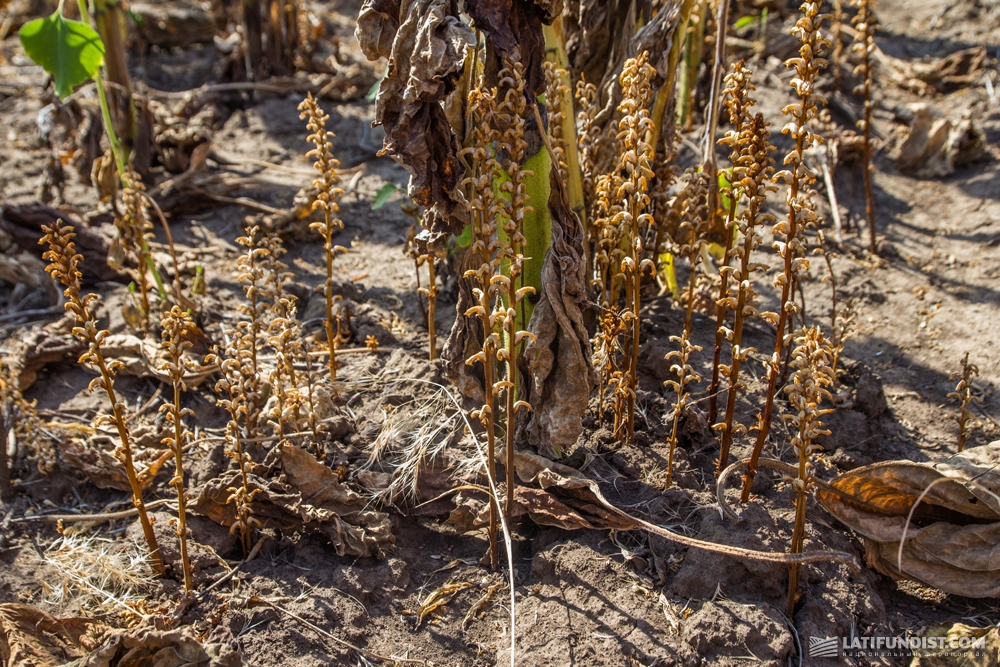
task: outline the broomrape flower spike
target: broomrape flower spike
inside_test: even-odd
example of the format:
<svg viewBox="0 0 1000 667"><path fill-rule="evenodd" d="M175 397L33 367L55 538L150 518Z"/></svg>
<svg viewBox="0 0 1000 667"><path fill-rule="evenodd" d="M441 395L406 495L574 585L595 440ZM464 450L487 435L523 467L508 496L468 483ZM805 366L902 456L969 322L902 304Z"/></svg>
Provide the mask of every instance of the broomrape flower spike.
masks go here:
<svg viewBox="0 0 1000 667"><path fill-rule="evenodd" d="M244 395L246 402L246 437L251 440L257 437L262 408L262 379L260 359L260 343L265 331L265 318L268 308L267 302L268 292L266 281L265 262L270 252L265 243L257 239L258 227L253 226L246 230L245 236L237 238L236 242L246 248L246 252L237 259L238 279L243 284L246 300L237 307L247 319L238 323L236 335L242 339L238 344L241 354L246 354L246 363L241 363L240 369L246 376L243 383Z"/></svg>
<svg viewBox="0 0 1000 667"><path fill-rule="evenodd" d="M299 417L299 400L298 377L294 366L303 355L300 341L301 327L297 316L296 297L285 292L285 285L292 276L287 270L288 266L279 259L286 252L278 236L272 233L263 239L262 244L268 251L262 256L266 272L267 295L271 303L270 307L271 319L267 329L268 333L267 343L275 351L275 365L269 376L269 384L273 395L276 399L275 405L269 416L279 443L284 437L284 422L298 423Z"/></svg>
<svg viewBox="0 0 1000 667"><path fill-rule="evenodd" d="M191 360L183 355L191 346L190 337L196 330L195 324L183 309L176 305L161 319L162 339L161 346L168 360L157 369L168 374L173 390L173 401L162 405L159 411L173 427L173 435L163 438L164 445L173 450L175 457L175 474L169 483L175 487L178 500L178 525L177 534L179 538L185 590L190 593L193 589L192 571L188 551L186 528L186 498L184 488L183 455L184 448L190 439L190 434L183 422L184 417L194 416L194 412L179 405L185 389L184 374L194 366Z"/></svg>
<svg viewBox="0 0 1000 667"><path fill-rule="evenodd" d="M950 374L949 380L959 379L955 391L948 394L948 398L960 401L960 413L955 418L959 428L957 451L962 452L968 437L972 415L970 408L974 403L981 402L981 399L973 394L973 379L978 376L979 370L977 366L969 363L969 354L965 353L962 363L962 371Z"/></svg>
<svg viewBox="0 0 1000 667"><path fill-rule="evenodd" d="M500 206L495 199L493 181L502 171L492 148L500 139L500 133L492 126L497 110L495 93L480 85L469 91L468 106L471 120L470 145L460 154L469 156L474 167L472 174L463 183L470 193L467 197L473 240L467 255L473 263L480 262L478 267L465 271L463 278L472 281L474 304L463 315L468 318L474 317L479 320L483 340L481 350L466 360L467 365L482 364L484 380L484 405L470 413L473 419L479 419L485 429L487 444L487 473L491 488L496 488L495 442L496 438L496 396L494 385L498 378L497 353L501 348L498 326L506 314L498 308L501 286L493 277L502 276L500 269L501 256L497 231L497 219ZM497 537L498 523L497 499L490 493L488 540L491 566L495 569L498 565Z"/></svg>
<svg viewBox="0 0 1000 667"><path fill-rule="evenodd" d="M644 274L655 275L655 265L651 260L643 258L643 238L640 229L653 223L650 212L649 182L654 176L651 166L654 150L645 138L651 134L653 125L646 107L652 98L650 81L656 72L648 63L649 53L644 52L638 56L627 60L620 78L623 98L618 107L622 117L618 124L619 160L619 171L625 174L614 193L614 197L621 207L611 219L610 224L619 229L619 247L624 246L620 263L625 289L625 303L620 315L626 326L625 362L623 375L615 381L615 434L624 441L632 442L634 435L634 420L640 338L641 282Z"/></svg>
<svg viewBox="0 0 1000 667"><path fill-rule="evenodd" d="M250 490L249 477L254 464L252 458L243 449L245 426L248 420L248 394L256 391L256 385L250 381L254 378L251 366L250 354L245 345L246 338L238 334L231 337L222 355L218 349L206 357L205 364L219 364L221 376L215 387L215 391L224 396L217 402L229 415L225 436L229 446L226 452L235 462L240 473L240 486L227 488L230 494L226 502L234 502L236 519L230 531L239 530L244 556L248 555L253 546L253 529L260 524L251 514L250 503L260 489Z"/></svg>
<svg viewBox="0 0 1000 667"><path fill-rule="evenodd" d="M874 0L855 0L858 11L853 20L856 31L854 49L860 56L860 62L853 74L862 76L862 83L853 91L863 96L864 103L863 116L856 124L863 133L863 146L862 165L866 204L866 215L869 223L870 253L877 254L877 243L875 213L872 185L872 148L871 125L874 105L872 96L873 88L873 56L875 49L874 36L877 26L873 11Z"/></svg>
<svg viewBox="0 0 1000 667"><path fill-rule="evenodd" d="M737 227L743 243L732 250L739 263L737 267L724 266L720 271L736 282L738 287L735 298L727 294L720 299L719 306L734 311L733 329L722 328L723 335L730 343L730 364L720 366L720 371L728 380L724 420L711 426L721 434L720 454L717 471L721 473L727 465L734 436L746 434L746 426L734 422L737 394L746 387L740 380L741 366L757 349L744 347L742 342L744 326L747 318L759 316L755 306L756 298L752 277L754 272L765 272L769 267L753 260L753 252L761 242L758 227L774 221L773 216L761 212L768 192L777 190L771 183L773 171L772 147L769 141L769 133L763 115L759 113L745 122L736 140L740 153L734 172L733 189L739 189L747 198L747 206L737 220Z"/></svg>
<svg viewBox="0 0 1000 667"><path fill-rule="evenodd" d="M751 80L753 74L742 60L735 64L725 80L727 87L723 92L724 104L728 110L732 127L718 143L729 146L731 150L732 173L730 187L722 193L727 195L730 201L727 213L726 229L726 243L723 262L724 267L730 264L734 255L733 248L736 236L734 228L736 215L741 192L735 185L740 167L739 163L741 147L739 142L749 115L749 109L757 103L749 94L756 89ZM729 293L729 271L720 270L719 296L717 300L716 325L716 333L713 357L712 375L709 387L709 423L714 423L717 415L717 402L724 324L728 310L726 298Z"/></svg>
<svg viewBox="0 0 1000 667"><path fill-rule="evenodd" d="M112 409L112 417L104 420L115 423L121 441L115 452L116 458L123 464L150 554L150 559L157 574L163 575L163 567L159 549L145 505L139 480L135 470L132 454L130 435L125 422L125 405L118 400L114 387L114 374L123 364L119 361L106 362L102 349L103 343L110 334L107 330L98 329L94 310L98 297L94 294L81 295L82 275L78 268L82 256L76 252L75 244L72 240L75 236L72 226L64 226L58 220L49 225L43 225L44 236L39 243L48 244L49 248L42 256L51 263L46 268L47 272L64 285L65 309L73 315L77 322L71 333L87 344L88 348L79 359L80 364L92 363L101 374L91 382L87 390L104 389Z"/></svg>
<svg viewBox="0 0 1000 667"><path fill-rule="evenodd" d="M33 453L39 473L46 474L52 471L56 463L56 452L51 440L44 430L36 409L36 402L26 400L21 393L19 386L20 374L9 358L0 358L0 444L0 499L5 500L13 496L13 490L7 444L11 430L19 445L25 447Z"/></svg>
<svg viewBox="0 0 1000 667"><path fill-rule="evenodd" d="M339 323L335 329L333 282L333 264L337 253L346 254L346 248L332 244L334 234L343 228L343 222L335 216L339 209L339 199L345 192L336 185L341 181L337 171L341 165L332 153L332 139L335 135L325 128L328 118L310 92L299 106L301 119L308 118L307 127L311 133L307 140L316 147L306 154L306 158L314 158L314 167L320 174L313 182L313 186L319 190L311 208L323 210L325 220L310 224L310 229L322 234L326 256L326 279L322 288L326 301L326 329L329 358L328 363L331 381L336 382L336 350L339 338Z"/></svg>
<svg viewBox="0 0 1000 667"><path fill-rule="evenodd" d="M824 430L821 418L834 410L820 408L823 401L832 398L828 389L834 382L834 373L830 365L831 351L829 342L817 326L807 329L803 328L795 340L797 345L792 352L791 368L795 369L789 385L785 387L792 412L781 417L794 428L790 444L798 459L796 478L787 478L796 494L794 527L789 552L795 554L802 553L805 539L806 509L813 469L810 459L812 453L821 448L813 443L816 437L830 434L830 430ZM793 564L790 570L787 615L791 619L799 595L798 584L801 564Z"/></svg>
<svg viewBox="0 0 1000 667"><path fill-rule="evenodd" d="M796 142L784 159L785 169L776 173L773 181L787 184L785 200L788 208L787 218L772 225L774 247L783 261L782 272L775 277L775 285L781 292L778 313L761 313L761 317L776 325L775 345L768 368L768 385L758 433L744 478L740 502L749 501L758 461L769 433L782 357L786 347L786 326L797 310L794 297L798 272L809 269L808 259L803 256L805 248L799 235L802 229L816 222L810 187L816 178L804 163L805 150L822 140L812 130L810 125L819 113L818 104L826 101L815 92L816 77L827 62L817 55L830 44L821 33L824 15L819 14L819 2L804 2L800 7L802 15L791 31L801 42L799 56L786 60L784 64L796 72L790 83L800 101L786 106L781 112L790 118L781 131Z"/></svg>

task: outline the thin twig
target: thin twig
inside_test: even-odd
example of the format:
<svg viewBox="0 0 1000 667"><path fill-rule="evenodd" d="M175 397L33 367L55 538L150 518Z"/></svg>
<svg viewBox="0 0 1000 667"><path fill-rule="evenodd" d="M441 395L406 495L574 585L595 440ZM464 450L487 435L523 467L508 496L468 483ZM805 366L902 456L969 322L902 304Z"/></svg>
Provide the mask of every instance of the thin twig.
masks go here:
<svg viewBox="0 0 1000 667"><path fill-rule="evenodd" d="M56 523L61 522L65 523L74 522L102 522L128 518L137 514L138 510L134 508L115 512L93 514L64 514L40 515L13 519L13 523L18 523L35 521ZM170 503L170 499L162 499L145 504L147 510L166 505Z"/></svg>

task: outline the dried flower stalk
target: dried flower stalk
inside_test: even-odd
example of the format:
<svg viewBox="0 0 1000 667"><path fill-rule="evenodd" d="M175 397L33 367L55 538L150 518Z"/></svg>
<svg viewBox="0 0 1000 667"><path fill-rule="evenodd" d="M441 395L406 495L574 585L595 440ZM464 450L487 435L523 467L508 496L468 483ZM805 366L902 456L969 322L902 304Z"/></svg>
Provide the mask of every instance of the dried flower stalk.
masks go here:
<svg viewBox="0 0 1000 667"><path fill-rule="evenodd" d="M496 110L496 118L502 131L496 150L507 156L503 166L508 179L502 186L508 196L498 199L503 209L497 252L501 259L501 268L506 264L506 275L494 276L493 281L501 287L501 296L506 302L500 321L504 336L505 347L497 351L497 360L505 363L505 378L494 383L493 391L498 395L503 391L505 398L506 514L511 519L514 504L515 468L515 435L518 412L525 409L530 410L530 404L519 399L519 376L518 367L525 341L534 341L534 335L528 332L523 301L528 295L536 293L534 286L524 286L524 216L533 210L528 204L530 196L527 192L527 179L534 174L521 168L528 145L524 135L527 107L523 64L516 60L507 60L499 75L500 85L504 87L504 95Z"/></svg>
<svg viewBox="0 0 1000 667"><path fill-rule="evenodd" d="M137 268L135 272L135 281L138 286L143 320L148 325L150 310L149 288L147 280L147 267L152 266L152 259L147 240L152 238L152 224L149 218L143 193L143 185L138 174L130 170L123 175L122 203L123 211L114 217L117 235L109 255L109 263L120 270L126 252L131 252L137 257Z"/></svg>
<svg viewBox="0 0 1000 667"><path fill-rule="evenodd" d="M752 72L742 60L733 65L732 70L725 78L726 88L723 92L724 105L729 112L730 123L732 127L718 143L729 146L732 171L730 187L722 193L729 197L726 226L726 243L722 268L720 272L719 295L716 301L716 333L713 356L712 374L709 389L709 423L716 422L721 357L724 334L724 324L728 310L726 298L729 294L729 271L724 270L732 261L734 253L736 213L742 192L736 185L740 164L741 147L739 143L741 137L753 138L744 134L744 126L749 120L750 108L757 103L749 94L756 89L752 82Z"/></svg>
<svg viewBox="0 0 1000 667"><path fill-rule="evenodd" d="M720 366L720 371L727 376L728 382L724 417L722 422L713 424L713 428L720 431L721 439L718 472L727 467L734 435L746 434L746 426L734 422L737 394L746 387L740 380L741 366L756 350L750 347L744 348L742 342L744 324L747 318L759 316L755 306L756 294L752 281L753 273L766 271L769 267L753 260L753 253L760 243L759 226L773 221L773 217L762 212L768 192L776 189L771 183L774 162L770 155L773 149L769 141L769 133L763 115L759 113L745 124L736 141L740 151L735 172L739 178L734 178L733 189L737 188L747 197L748 203L737 222L743 245L734 248L734 255L739 261L738 267L724 266L721 271L729 275L738 285L736 298L727 294L720 299L720 303L734 312L733 329L724 329L723 333L731 345L730 364Z"/></svg>
<svg viewBox="0 0 1000 667"><path fill-rule="evenodd" d="M676 397L671 432L668 440L669 450L664 488L669 488L672 483L674 455L678 441L678 434L680 419L686 408L690 397L688 385L702 381L689 362L691 353L696 351L700 352L702 348L690 342L690 329L686 327L681 336L671 336L670 340L679 344L679 350L672 351L666 355L666 360L677 359L677 363L671 365L671 371L677 375L677 381L668 380L663 383L675 391Z"/></svg>
<svg viewBox="0 0 1000 667"><path fill-rule="evenodd" d="M17 442L33 453L38 471L46 475L53 470L57 461L56 450L50 437L44 432L42 422L36 410L36 401L28 401L20 391L20 372L10 358L0 358L0 416L3 420L3 430L0 442L8 443L7 434L12 428ZM6 481L0 476L0 493L6 487L6 493L11 492L8 463L0 463L0 475L7 474ZM0 446L0 457L6 462L7 450L6 446Z"/></svg>
<svg viewBox="0 0 1000 667"><path fill-rule="evenodd" d="M563 109L563 102L571 92L564 82L566 70L549 61L544 61L543 65L546 87L545 92L547 119L547 133L553 154L553 167L557 168L563 183L569 183L569 172L566 153L566 142L564 138L564 125L566 121L566 115Z"/></svg>
<svg viewBox="0 0 1000 667"><path fill-rule="evenodd" d="M297 317L296 298L285 291L285 285L292 276L287 270L287 265L279 260L286 252L278 236L272 234L264 238L262 244L268 251L262 256L267 273L268 296L271 303L270 310L272 319L268 325L267 343L275 352L275 365L269 376L271 391L276 400L275 406L270 415L272 425L279 440L284 439L284 423L288 421L294 424L299 420L298 379L295 365L302 356L302 349L300 341L301 327Z"/></svg>
<svg viewBox="0 0 1000 667"><path fill-rule="evenodd" d="M957 451L962 452L967 440L973 416L970 409L973 404L982 400L973 394L973 379L978 376L979 370L977 366L969 363L969 356L967 352L963 357L961 373L956 372L949 375L949 380L959 379L955 391L948 394L948 398L960 401L960 412L955 418L959 428Z"/></svg>
<svg viewBox="0 0 1000 667"><path fill-rule="evenodd" d="M582 79L576 84L576 97L579 110L577 114L578 136L578 150L582 174L584 196L587 210L592 211L595 204L595 180L597 165L597 154L599 147L601 132L600 127L597 122L597 116L600 111L597 86Z"/></svg>
<svg viewBox="0 0 1000 667"><path fill-rule="evenodd" d="M866 202L866 214L869 223L870 239L870 250L874 255L877 251L877 243L875 213L872 185L872 148L871 125L874 105L872 97L873 87L873 56L875 49L874 37L877 26L873 11L874 0L856 0L858 11L853 20L856 31L854 49L860 56L860 63L854 70L854 75L861 75L862 81L855 91L863 96L864 103L863 116L856 124L863 133L862 167Z"/></svg>
<svg viewBox="0 0 1000 667"><path fill-rule="evenodd" d="M251 440L257 437L262 408L262 387L263 381L259 356L260 346L265 329L265 319L268 309L266 275L264 263L269 250L257 237L258 227L253 226L246 230L245 236L237 238L236 242L246 248L246 252L237 259L238 278L243 285L246 300L237 307L247 319L237 324L237 335L242 339L237 345L247 356L247 364L241 363L240 368L246 375L243 386L246 403L246 437Z"/></svg>
<svg viewBox="0 0 1000 667"><path fill-rule="evenodd" d="M111 405L113 415L111 419L117 428L121 444L115 449L115 457L123 463L155 572L163 575L163 566L159 549L145 505L140 484L134 466L129 432L125 422L125 404L119 401L114 389L114 374L123 364L118 360L106 361L101 347L109 334L107 330L98 329L94 310L98 297L94 294L81 295L82 275L78 268L82 256L76 252L75 245L72 240L75 236L72 226L63 226L58 220L49 225L42 225L45 235L39 243L47 243L49 248L42 257L50 262L45 270L64 285L65 309L73 314L78 323L71 333L88 344L88 350L78 359L81 364L93 363L101 375L90 383L88 390L92 391L99 387L104 389Z"/></svg>
<svg viewBox="0 0 1000 667"><path fill-rule="evenodd" d="M814 439L822 435L829 435L831 431L823 429L822 417L834 411L820 407L824 399L831 399L828 389L834 382L834 374L830 365L831 355L829 342L818 327L803 329L795 340L797 346L792 353L791 367L795 369L791 377L791 382L785 389L792 409L790 414L783 415L783 419L795 428L790 442L798 460L798 473L794 479L789 479L796 494L796 506L793 533L789 552L795 554L802 553L804 544L806 509L813 468L810 459L812 453L820 448L813 444ZM800 564L793 564L790 569L787 615L791 619L798 597L798 587Z"/></svg>
<svg viewBox="0 0 1000 667"><path fill-rule="evenodd" d="M326 279L322 288L326 301L326 328L329 357L328 363L331 381L336 381L336 352L339 336L339 323L335 330L333 282L333 266L336 255L347 253L346 248L333 244L333 237L336 231L343 229L343 222L335 216L339 209L339 200L345 191L337 186L340 181L338 170L341 164L333 157L331 140L335 135L325 128L328 118L310 92L299 106L300 118L308 118L307 127L311 133L308 138L316 147L305 155L315 159L314 166L320 175L312 184L319 192L312 206L313 210L322 209L324 213L324 221L310 224L310 229L318 232L323 236L326 256Z"/></svg>
<svg viewBox="0 0 1000 667"><path fill-rule="evenodd" d="M497 230L497 215L500 209L495 197L493 185L494 177L502 171L491 147L500 139L499 132L492 126L497 104L493 92L479 85L469 92L468 106L472 124L469 148L463 149L463 154L468 155L475 166L474 173L463 182L470 192L468 198L473 241L468 251L470 259L480 265L465 272L463 278L473 281L475 305L466 310L464 317L477 317L481 325L483 341L481 350L466 360L467 365L482 364L485 393L483 406L470 413L474 419L479 419L485 429L487 444L487 474L492 488L496 487L495 445L496 441L496 394L493 386L499 375L496 360L498 351L502 347L497 326L506 314L497 307L502 286L493 279L501 274L499 244ZM497 543L498 513L497 500L491 492L488 535L491 566L496 569L498 563Z"/></svg>
<svg viewBox="0 0 1000 667"><path fill-rule="evenodd" d="M626 325L625 361L623 377L616 383L615 400L615 434L630 443L634 435L634 419L640 338L641 283L644 273L655 275L655 263L643 257L643 239L641 228L652 223L650 212L649 182L654 175L650 167L654 151L645 136L653 130L647 107L652 97L650 81L655 74L654 68L648 64L649 52L643 52L639 56L626 60L620 79L623 97L617 109L623 115L618 124L619 168L625 175L614 194L621 206L610 222L621 231L620 237L625 247L621 267L625 285L625 302L620 314Z"/></svg>
<svg viewBox="0 0 1000 667"><path fill-rule="evenodd" d="M801 6L802 15L792 30L802 43L798 57L787 59L784 65L794 68L796 75L790 83L800 100L783 108L783 112L790 119L781 132L795 140L795 147L785 156L784 163L788 168L775 173L774 182L784 182L788 187L785 198L788 208L787 218L774 224L771 231L777 240L773 244L783 260L783 270L775 279L775 284L781 291L779 313L760 313L776 326L775 346L768 369L768 386L758 434L744 478L740 501L746 502L751 492L758 459L769 434L780 367L786 343L785 339L788 320L797 310L794 298L797 273L808 268L808 260L804 256L804 246L799 236L800 230L816 221L809 187L816 179L804 164L805 150L822 140L812 131L810 124L819 114L818 104L825 100L815 92L816 77L826 61L817 54L830 43L821 34L823 16L819 12L819 2L806 1Z"/></svg>
<svg viewBox="0 0 1000 667"><path fill-rule="evenodd" d="M194 412L181 406L181 399L186 388L184 373L192 368L191 360L184 357L184 352L191 347L190 337L196 330L194 323L182 308L176 305L161 319L161 346L168 359L157 369L168 373L173 389L173 401L162 405L159 410L173 426L173 435L163 438L163 444L174 451L175 473L170 483L176 490L178 501L178 532L185 589L188 593L193 590L193 576L188 551L186 527L186 499L184 487L183 451L190 438L190 434L183 422L185 416L194 416Z"/></svg>
<svg viewBox="0 0 1000 667"><path fill-rule="evenodd" d="M260 525L252 515L250 504L259 489L251 491L249 487L249 476L254 464L249 454L243 448L245 428L248 421L249 407L247 396L257 391L256 376L253 372L251 356L246 337L237 332L234 336L230 337L223 354L217 349L206 357L205 364L219 364L221 376L215 387L216 392L224 395L217 402L229 415L225 436L229 446L226 452L236 463L240 473L240 486L227 489L231 493L226 502L234 502L236 519L231 531L239 530L244 556L249 553L253 545L253 529Z"/></svg>

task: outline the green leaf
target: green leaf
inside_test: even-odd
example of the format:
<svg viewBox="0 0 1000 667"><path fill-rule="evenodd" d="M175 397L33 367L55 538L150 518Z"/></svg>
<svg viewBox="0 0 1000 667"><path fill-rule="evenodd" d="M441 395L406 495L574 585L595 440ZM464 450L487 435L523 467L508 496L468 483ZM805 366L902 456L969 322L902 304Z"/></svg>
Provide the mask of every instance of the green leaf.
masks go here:
<svg viewBox="0 0 1000 667"><path fill-rule="evenodd" d="M379 78L370 88L366 96L366 100L369 104L375 102L381 85L388 73L388 65L385 70Z"/></svg>
<svg viewBox="0 0 1000 667"><path fill-rule="evenodd" d="M751 25L759 20L759 18L751 15L747 15L742 17L736 21L734 25L734 29L738 30L746 27Z"/></svg>
<svg viewBox="0 0 1000 667"><path fill-rule="evenodd" d="M62 99L70 95L75 87L95 77L104 59L105 47L98 33L85 23L64 19L58 11L49 17L34 20L24 25L19 32L20 40L27 55L53 77L57 95Z"/></svg>
<svg viewBox="0 0 1000 667"><path fill-rule="evenodd" d="M396 192L403 189L393 183L387 182L380 187L375 196L371 208L373 211L381 209L388 201L391 196Z"/></svg>
<svg viewBox="0 0 1000 667"><path fill-rule="evenodd" d="M456 248L468 248L472 243L473 239L472 228L470 224L466 224L461 234L455 238Z"/></svg>

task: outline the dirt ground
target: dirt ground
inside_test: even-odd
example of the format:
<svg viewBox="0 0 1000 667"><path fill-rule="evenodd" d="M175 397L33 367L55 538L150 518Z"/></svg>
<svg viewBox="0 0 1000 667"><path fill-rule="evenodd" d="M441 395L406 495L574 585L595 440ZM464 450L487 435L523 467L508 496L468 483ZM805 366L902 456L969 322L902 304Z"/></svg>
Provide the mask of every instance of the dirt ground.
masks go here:
<svg viewBox="0 0 1000 667"><path fill-rule="evenodd" d="M859 327L844 351L849 400L831 415L816 470L822 479L882 459L935 461L954 452L957 406L948 397L965 353L978 366L976 419L968 447L1000 438L1000 356L995 329L1000 313L1000 107L994 57L1000 57L1000 5L989 0L880 0L877 44L888 56L913 62L983 45L989 54L981 78L940 92L907 90L880 68L874 126L880 143L874 180L881 253L869 256L859 163L840 164L833 181L846 229L834 264L841 298L854 301ZM834 664L803 655L806 637L893 634L959 621L979 626L1000 624L996 603L951 595L864 569L859 576L835 562L803 569L804 598L791 620L784 615L788 568L694 551L641 532L572 532L536 526L526 519L513 527L516 654L520 665ZM510 592L501 584L479 613L467 617L475 602L505 576L478 565L487 545L483 532L463 534L444 521L448 514L389 510L395 544L383 559L339 557L324 536L315 532L273 534L254 561L182 617L199 639L237 647L247 665L365 664L359 656L276 609L246 602L253 596L267 599L337 637L378 654L424 660L441 666L510 664ZM344 0L312 7L339 41L340 66L360 68L364 89L350 102L323 101L337 137L333 150L347 169L338 243L350 249L337 263L337 290L354 308L354 348L374 334L382 350L341 356L343 391L326 449L329 464L361 469L377 436L393 421L431 406L459 440L464 425L436 385L406 379L446 383L442 364L426 361L426 334L415 293L415 269L402 250L411 221L400 208L400 192L375 211L372 198L386 182L405 187L406 172L388 158L375 156L383 134L370 127L374 106L363 97L385 64L365 62L352 33L359 2ZM704 389L685 425L674 489L661 491L673 397L661 384L669 377L669 336L679 333L684 314L660 297L645 309L636 444L618 447L591 407L577 451L567 461L598 482L610 502L649 521L705 540L783 552L791 534L793 506L787 486L763 472L758 497L737 525L719 517L712 476L717 445L706 424ZM304 126L296 110L302 93L213 93L211 173L227 170L243 179L228 195L284 211L309 179ZM49 101L41 72L24 58L14 34L4 40L0 97L0 204L16 206L39 202L51 149L38 124ZM262 223L281 217L239 204L199 200L174 207L169 220L186 282L204 265L207 289L201 303L205 330L231 323L242 293L235 275L236 239L248 218ZM981 156L944 177L919 178L899 172L895 159L906 132L907 104L926 103L952 118L970 118L987 140ZM46 583L58 577L43 555L58 533L51 524L27 522L6 525L8 546L0 551L0 602L31 603L57 616L94 612L72 597L54 600ZM64 464L46 478L24 465L20 492L0 516L56 511L97 512L127 507L127 495L90 484ZM219 53L210 43L149 52L132 62L137 88L151 99L174 104L182 92L214 80ZM48 421L89 423L105 402L84 390L92 376L69 362L46 365L28 393ZM298 222L283 226L301 319L310 331L322 329L324 257L320 242ZM790 55L780 16L769 24L768 50L752 62L760 106L777 134L781 107L791 101L790 74L779 61ZM226 528L195 518L191 534L201 546L200 585L207 585L241 558L239 547ZM45 294L2 284L0 334L8 343L58 317L6 318L6 313L46 306ZM864 556L862 541L811 503L806 550L837 549ZM190 496L228 466L221 442L202 442L191 451ZM67 166L64 189L50 204L83 220L97 205L95 191ZM208 382L191 391L187 400L202 435L219 436L226 421ZM828 326L829 286L821 281L823 262L815 259L804 293L808 320ZM121 282L98 282L103 316L113 334L128 331L119 309L129 296ZM429 593L448 582L469 584L435 618L418 624L416 610ZM751 380L738 408L744 424L752 418L765 392L761 357L747 367ZM161 385L149 376L120 378L127 405L144 405ZM436 318L442 342L455 316L456 278L444 278ZM832 123L847 128L860 100L848 91L832 106ZM92 533L116 539L133 534L132 519L96 525ZM696 320L694 342L711 349L713 321L703 315ZM768 350L774 333L761 323L748 331L749 344ZM771 451L788 460L788 433L776 420ZM177 544L164 507L156 524L162 544ZM157 584L153 599L169 600L179 585L170 579ZM158 225L153 249L168 266L166 239ZM160 474L150 497L170 498L167 475ZM825 187L815 197L822 218L831 219ZM758 284L767 306L777 301L768 279ZM908 664L905 658L872 658L856 664ZM90 225L110 239L109 218L97 218ZM154 166L153 183L177 175ZM704 377L712 360L704 353L696 361ZM734 456L748 455L749 442L736 442ZM764 262L778 263L766 237ZM788 144L775 136L780 155ZM697 159L687 148L682 163Z"/></svg>

